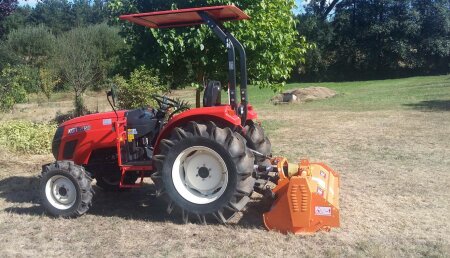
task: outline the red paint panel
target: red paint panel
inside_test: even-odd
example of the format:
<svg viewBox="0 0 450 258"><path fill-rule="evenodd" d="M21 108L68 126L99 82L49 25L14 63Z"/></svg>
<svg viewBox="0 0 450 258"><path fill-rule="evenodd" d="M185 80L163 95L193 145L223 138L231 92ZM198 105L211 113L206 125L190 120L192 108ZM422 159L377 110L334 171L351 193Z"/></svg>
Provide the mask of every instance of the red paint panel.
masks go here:
<svg viewBox="0 0 450 258"><path fill-rule="evenodd" d="M205 11L218 22L223 22L227 21L249 19L250 17L237 7L232 5L228 5L226 6L218 6L194 8L172 10L144 13L124 15L120 16L119 19L126 20L144 26L152 28L167 28L189 26L203 24L204 22L198 14L199 11Z"/></svg>
<svg viewBox="0 0 450 258"><path fill-rule="evenodd" d="M248 111L247 112L247 121L250 120L254 120L258 118L258 116L256 112L251 104L248 104L247 107Z"/></svg>
<svg viewBox="0 0 450 258"><path fill-rule="evenodd" d="M58 156L58 160L63 160L63 150L66 143L74 140L78 140L73 157L74 162L79 165L87 164L91 153L93 150L103 148L111 148L116 146L116 140L117 136L113 129L113 124L116 120L116 116L114 112L108 112L104 113L101 113L84 116L72 119L62 124L64 126L64 130ZM84 131L69 133L69 130L76 128L82 128L86 127L90 128ZM118 111L119 118L124 118L125 110Z"/></svg>
<svg viewBox="0 0 450 258"><path fill-rule="evenodd" d="M116 121L116 116L115 112L105 112L103 113L97 113L83 116L74 118L63 123L62 126L66 126L74 124L83 123L84 123L95 120L112 119L114 119L111 121ZM117 114L119 118L123 118L125 116L125 112L127 112L127 110L119 110L118 109Z"/></svg>

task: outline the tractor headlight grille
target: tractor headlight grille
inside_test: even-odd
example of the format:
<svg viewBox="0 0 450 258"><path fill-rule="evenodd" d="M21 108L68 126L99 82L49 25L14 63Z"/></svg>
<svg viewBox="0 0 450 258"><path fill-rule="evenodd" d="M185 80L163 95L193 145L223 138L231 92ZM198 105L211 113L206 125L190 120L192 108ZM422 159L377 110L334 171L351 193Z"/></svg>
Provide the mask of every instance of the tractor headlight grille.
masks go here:
<svg viewBox="0 0 450 258"><path fill-rule="evenodd" d="M58 159L59 149L64 131L64 127L63 126L59 126L61 127L58 127L55 133L52 143L52 153L53 155L56 160Z"/></svg>

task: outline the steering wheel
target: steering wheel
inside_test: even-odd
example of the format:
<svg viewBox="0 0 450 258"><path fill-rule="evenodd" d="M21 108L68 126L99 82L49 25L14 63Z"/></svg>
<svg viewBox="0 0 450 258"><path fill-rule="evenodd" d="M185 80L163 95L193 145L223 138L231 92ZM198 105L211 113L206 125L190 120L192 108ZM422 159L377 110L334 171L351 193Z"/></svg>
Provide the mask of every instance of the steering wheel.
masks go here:
<svg viewBox="0 0 450 258"><path fill-rule="evenodd" d="M168 116L168 120L169 120L176 114L184 111L189 109L190 108L188 102L172 99L166 96L162 96L157 94L154 94L150 96L157 102L160 107L160 109L164 111L165 112L169 110L170 108L174 108L174 109Z"/></svg>
<svg viewBox="0 0 450 258"><path fill-rule="evenodd" d="M162 96L157 94L153 94L151 97L157 102L161 109L167 109L171 107L178 107L179 105L180 104L176 101L166 96Z"/></svg>

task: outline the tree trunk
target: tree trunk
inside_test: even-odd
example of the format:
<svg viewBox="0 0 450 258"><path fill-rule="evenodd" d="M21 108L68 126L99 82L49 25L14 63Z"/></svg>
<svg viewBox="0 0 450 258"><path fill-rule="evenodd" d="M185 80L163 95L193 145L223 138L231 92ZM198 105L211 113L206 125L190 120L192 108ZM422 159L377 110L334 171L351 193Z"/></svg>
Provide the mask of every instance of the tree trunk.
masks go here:
<svg viewBox="0 0 450 258"><path fill-rule="evenodd" d="M196 108L199 108L200 107L200 103L201 93L202 92L201 88L196 88Z"/></svg>
<svg viewBox="0 0 450 258"><path fill-rule="evenodd" d="M205 77L204 72L200 72L197 76L197 80L202 82L202 85L196 89L196 107L198 108L200 107L201 95L201 94L204 89L206 85L205 84Z"/></svg>
<svg viewBox="0 0 450 258"><path fill-rule="evenodd" d="M77 117L85 115L85 111L86 109L84 105L84 101L83 98L82 93L76 92L75 95L74 105L75 107L74 113L75 117Z"/></svg>

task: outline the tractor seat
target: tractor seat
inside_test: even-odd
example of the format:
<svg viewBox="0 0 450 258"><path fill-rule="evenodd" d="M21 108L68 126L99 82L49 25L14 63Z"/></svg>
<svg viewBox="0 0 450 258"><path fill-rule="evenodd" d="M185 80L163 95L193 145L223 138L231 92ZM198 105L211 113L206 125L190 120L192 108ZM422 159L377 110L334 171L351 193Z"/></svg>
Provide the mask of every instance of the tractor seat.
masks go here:
<svg viewBox="0 0 450 258"><path fill-rule="evenodd" d="M220 81L214 81L210 80L207 85L204 91L203 102L203 106L205 107L209 107L221 105L221 85Z"/></svg>

